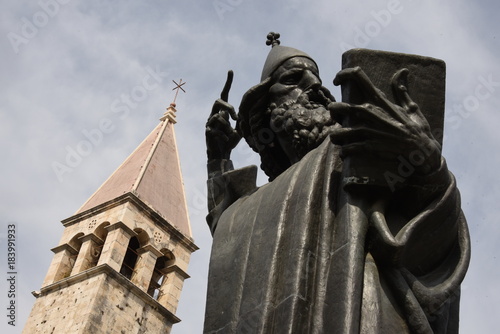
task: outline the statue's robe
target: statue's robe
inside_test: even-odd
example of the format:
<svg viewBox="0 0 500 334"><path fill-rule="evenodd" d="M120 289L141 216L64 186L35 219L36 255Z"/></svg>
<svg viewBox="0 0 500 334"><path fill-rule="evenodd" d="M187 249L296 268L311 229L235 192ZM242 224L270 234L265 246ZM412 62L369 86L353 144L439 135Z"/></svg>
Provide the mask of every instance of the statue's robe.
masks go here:
<svg viewBox="0 0 500 334"><path fill-rule="evenodd" d="M458 333L458 323L460 284L467 268L470 254L467 226L460 208L459 192L443 161L440 171L421 179L414 177L401 199L396 193L382 218L386 225L368 219L365 224L354 221L360 218L345 212L348 208L348 197L342 185L342 162L338 155L338 148L328 140L268 184L256 189L248 180L254 177L255 170L250 168L228 171L209 179L209 224L212 228L213 236L204 333ZM402 209L416 212L406 218Z"/></svg>

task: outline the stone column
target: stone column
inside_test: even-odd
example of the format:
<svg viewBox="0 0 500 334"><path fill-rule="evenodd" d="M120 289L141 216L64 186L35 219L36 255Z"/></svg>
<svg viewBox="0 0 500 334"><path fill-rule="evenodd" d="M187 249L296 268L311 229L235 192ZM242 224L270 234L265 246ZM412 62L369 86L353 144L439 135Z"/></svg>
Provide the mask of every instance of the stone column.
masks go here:
<svg viewBox="0 0 500 334"><path fill-rule="evenodd" d="M97 264L97 260L101 254L101 250L99 250L99 246L103 246L103 240L93 234L89 234L79 238L82 243L78 256L72 270L71 275L77 274L94 266Z"/></svg>
<svg viewBox="0 0 500 334"><path fill-rule="evenodd" d="M137 252L139 256L135 266L134 272L131 278L132 283L133 283L147 293L149 286L153 273L156 264L157 258L164 255L152 245L146 245L146 246L139 248Z"/></svg>
<svg viewBox="0 0 500 334"><path fill-rule="evenodd" d="M167 268L165 277L160 288L160 293L157 301L171 312L175 314L178 304L183 285L184 279L191 277L176 265Z"/></svg>
<svg viewBox="0 0 500 334"><path fill-rule="evenodd" d="M107 226L106 229L108 232L103 248L102 253L100 257L97 265L108 264L112 268L118 272L120 271L127 249L130 240L133 236L137 236L137 233L136 233L122 222L117 222L117 223Z"/></svg>
<svg viewBox="0 0 500 334"><path fill-rule="evenodd" d="M78 251L68 244L64 244L51 249L55 254L50 266L48 272L42 285L42 287L49 285L58 281L64 278L69 277L73 267L74 263L73 257L75 257L78 253Z"/></svg>

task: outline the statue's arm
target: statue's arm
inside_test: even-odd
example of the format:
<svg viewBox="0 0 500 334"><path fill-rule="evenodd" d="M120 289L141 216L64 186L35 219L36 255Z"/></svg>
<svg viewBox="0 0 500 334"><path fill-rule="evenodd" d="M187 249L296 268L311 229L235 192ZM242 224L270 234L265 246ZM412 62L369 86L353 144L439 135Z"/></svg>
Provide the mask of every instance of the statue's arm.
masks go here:
<svg viewBox="0 0 500 334"><path fill-rule="evenodd" d="M238 169L233 170L231 160L226 161L213 161L208 163L209 175L210 175L211 164L216 164L223 168L228 168L226 172L212 174L212 177L209 177L207 183L207 194L208 208L209 212L207 216L207 222L213 236L220 218L224 211L236 201L242 197L251 193L257 189L256 185L257 167L253 165ZM219 166L215 167L211 166L215 169L219 170Z"/></svg>
<svg viewBox="0 0 500 334"><path fill-rule="evenodd" d="M434 138L429 125L419 107L408 94L406 80L408 70L402 69L394 75L392 83L395 99L395 103L388 100L371 82L360 68L351 68L340 71L334 82L340 84L353 80L365 94L367 102L361 105L342 103L332 103L329 107L333 117L344 125L332 131L331 138L334 143L341 146L344 165L350 165L352 170L356 171L356 163L363 162L371 166L387 166L386 170L379 171L385 175L391 175L390 181L386 179L385 189L375 201L372 192L365 198L372 205L368 212L372 237L370 243L378 260L391 262L396 267L404 266L416 275L425 275L447 261L449 256L458 250L463 263L459 270L463 275L468 259L468 237L466 223L460 208L460 196L453 176L449 171L441 154L441 147L438 141Z"/></svg>
<svg viewBox="0 0 500 334"><path fill-rule="evenodd" d="M241 137L238 133L232 126L230 122L230 118L236 121L237 117L234 107L228 103L228 95L231 87L233 76L233 72L229 71L225 85L221 93L221 98L216 100L213 106L206 124L205 133L207 150L208 168L208 173L209 179L233 169L232 163L230 159L231 152L241 139Z"/></svg>
<svg viewBox="0 0 500 334"><path fill-rule="evenodd" d="M237 120L237 116L233 106L227 102L229 90L231 86L233 76L233 72L229 71L226 83L221 94L221 98L216 100L214 104L206 125L205 133L206 137L207 153L207 168L208 174L207 189L208 211L207 222L213 235L219 219L223 212L240 197L254 190L255 188L257 169L254 165L236 170L234 170L233 164L230 158L231 152L241 139L241 137L231 124L230 119Z"/></svg>

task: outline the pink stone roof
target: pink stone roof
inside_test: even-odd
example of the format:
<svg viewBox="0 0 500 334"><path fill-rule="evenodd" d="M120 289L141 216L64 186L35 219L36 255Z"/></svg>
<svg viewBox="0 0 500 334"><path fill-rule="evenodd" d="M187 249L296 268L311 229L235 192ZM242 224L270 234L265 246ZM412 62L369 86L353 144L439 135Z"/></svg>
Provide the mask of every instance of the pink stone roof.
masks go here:
<svg viewBox="0 0 500 334"><path fill-rule="evenodd" d="M136 149L101 186L83 205L76 213L77 214L114 199L126 193L131 192L164 218L186 236L191 238L192 236L187 209L186 201L173 124L168 117L164 117L160 123Z"/></svg>

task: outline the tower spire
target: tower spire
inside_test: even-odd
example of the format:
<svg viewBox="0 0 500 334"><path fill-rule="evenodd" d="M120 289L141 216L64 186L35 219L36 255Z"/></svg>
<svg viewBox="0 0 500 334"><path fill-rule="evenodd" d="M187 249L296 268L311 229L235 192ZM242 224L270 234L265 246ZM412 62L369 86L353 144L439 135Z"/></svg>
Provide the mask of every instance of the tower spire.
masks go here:
<svg viewBox="0 0 500 334"><path fill-rule="evenodd" d="M173 324L181 321L175 315L184 280L189 277L187 269L191 253L198 249L192 237L174 129L175 117L175 103L172 103L159 123L137 148L78 210L74 215L62 221L65 228L59 245L52 250L55 254L22 334L49 332L54 333L138 332L169 333ZM175 89L182 89L182 79Z"/></svg>

